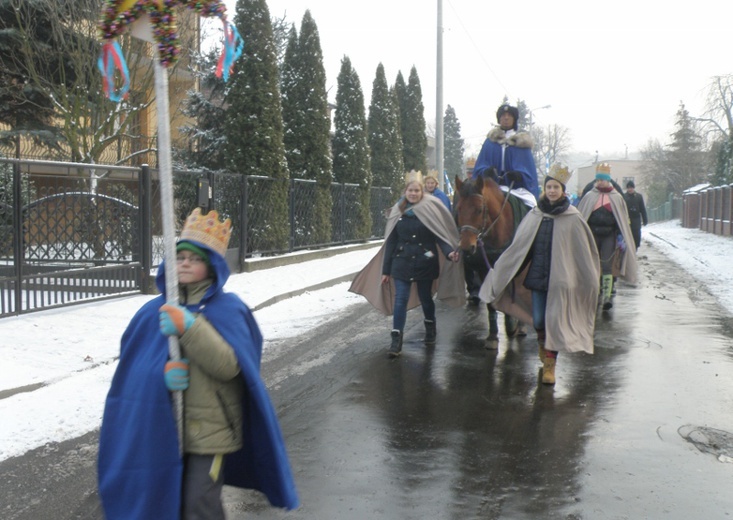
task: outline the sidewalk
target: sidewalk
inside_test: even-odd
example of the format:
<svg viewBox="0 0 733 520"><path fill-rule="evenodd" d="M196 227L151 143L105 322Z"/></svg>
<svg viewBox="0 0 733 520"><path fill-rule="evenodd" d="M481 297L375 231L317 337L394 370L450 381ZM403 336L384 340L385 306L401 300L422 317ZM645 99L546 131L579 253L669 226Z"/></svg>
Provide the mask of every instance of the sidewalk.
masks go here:
<svg viewBox="0 0 733 520"><path fill-rule="evenodd" d="M17 393L31 391L79 372L113 361L119 355L119 340L131 317L153 295L137 295L127 297L75 305L11 317L0 320L0 383L0 401ZM247 261L250 272L232 274L224 289L239 295L255 312L281 301L348 281L371 259L381 245L381 240L373 243L296 253Z"/></svg>
<svg viewBox="0 0 733 520"><path fill-rule="evenodd" d="M33 448L77 437L99 427L105 398L117 363L121 336L133 315L153 295L136 295L36 312L0 320L0 429L0 461L20 455ZM278 348L278 344L335 315L347 305L360 299L347 291L346 283L374 256L381 244L380 242L298 253L272 258L256 259L248 262L249 272L231 275L225 287L228 292L236 293L252 308L265 338L265 350Z"/></svg>

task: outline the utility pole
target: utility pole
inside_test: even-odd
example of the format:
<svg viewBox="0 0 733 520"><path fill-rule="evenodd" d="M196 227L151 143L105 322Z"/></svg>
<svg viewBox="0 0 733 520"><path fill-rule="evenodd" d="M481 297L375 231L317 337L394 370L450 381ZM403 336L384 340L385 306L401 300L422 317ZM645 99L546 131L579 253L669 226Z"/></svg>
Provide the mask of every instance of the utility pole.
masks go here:
<svg viewBox="0 0 733 520"><path fill-rule="evenodd" d="M443 96L443 51L442 38L443 34L442 19L442 0L437 0L437 50L436 73L436 124L435 137L436 167L438 174L439 189L444 189L444 141Z"/></svg>

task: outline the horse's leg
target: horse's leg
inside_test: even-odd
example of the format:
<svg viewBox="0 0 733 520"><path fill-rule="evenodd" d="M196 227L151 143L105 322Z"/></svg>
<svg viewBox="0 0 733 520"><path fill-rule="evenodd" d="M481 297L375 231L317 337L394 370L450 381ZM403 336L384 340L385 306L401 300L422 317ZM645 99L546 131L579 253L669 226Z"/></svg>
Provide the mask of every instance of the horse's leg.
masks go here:
<svg viewBox="0 0 733 520"><path fill-rule="evenodd" d="M507 337L513 337L518 334L520 323L517 319L505 313L504 320L505 330ZM526 335L526 330L523 334Z"/></svg>
<svg viewBox="0 0 733 520"><path fill-rule="evenodd" d="M497 311L491 304L487 304L488 315L489 329L489 334L485 342L485 348L489 350L494 350L498 349L499 344L498 335L498 330Z"/></svg>

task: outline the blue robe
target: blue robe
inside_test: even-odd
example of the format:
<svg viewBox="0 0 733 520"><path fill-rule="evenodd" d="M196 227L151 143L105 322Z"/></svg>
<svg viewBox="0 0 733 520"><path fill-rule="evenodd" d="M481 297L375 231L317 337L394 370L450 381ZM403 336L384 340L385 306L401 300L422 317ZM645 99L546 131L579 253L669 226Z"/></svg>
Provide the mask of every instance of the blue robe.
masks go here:
<svg viewBox="0 0 733 520"><path fill-rule="evenodd" d="M522 183L513 187L518 188L525 188L537 198L539 194L539 187L536 167L531 148L509 145L504 152L504 160L502 165L502 144L487 138L484 143L475 163L473 171L472 178L478 177L491 167L495 167L499 176L499 184L508 185L502 178L508 171L519 171L522 175Z"/></svg>
<svg viewBox="0 0 733 520"><path fill-rule="evenodd" d="M156 281L161 295L147 303L136 313L122 337L119 363L108 394L100 434L98 469L99 492L107 520L171 520L180 518L183 465L179 453L178 438L171 397L164 381L164 367L168 359L168 338L159 331L159 308L166 302L164 268L161 264ZM239 297L221 290L229 276L229 270L223 257L197 242L193 242L207 252L217 278L201 301L204 306L201 312L235 351L245 383L246 391L242 401L243 409L244 440L242 449L226 456L224 468L224 484L259 490L265 494L272 505L292 509L298 507L298 499L277 417L259 371L262 348L262 336L252 313ZM199 305L188 308L198 312Z"/></svg>

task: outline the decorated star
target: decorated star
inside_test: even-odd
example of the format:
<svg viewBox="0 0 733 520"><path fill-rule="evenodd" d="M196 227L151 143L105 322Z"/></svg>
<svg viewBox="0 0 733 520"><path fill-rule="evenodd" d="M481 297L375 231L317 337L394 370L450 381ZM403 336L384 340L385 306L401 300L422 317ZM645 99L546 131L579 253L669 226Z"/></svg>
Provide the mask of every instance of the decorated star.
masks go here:
<svg viewBox="0 0 733 520"><path fill-rule="evenodd" d="M128 74L119 46L115 40L135 23L146 23L146 19L151 24L153 39L156 45L160 64L165 67L175 63L180 53L180 45L176 24L175 7L181 6L191 9L205 17L219 17L224 25L225 47L217 69L217 75L226 80L233 63L242 51L243 43L234 26L228 23L226 17L226 8L221 0L106 0L104 5L99 23L100 36L105 43L99 65L105 78L105 90L111 98L123 96L111 94L111 83L115 68L121 71L123 77Z"/></svg>

